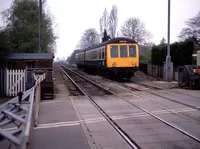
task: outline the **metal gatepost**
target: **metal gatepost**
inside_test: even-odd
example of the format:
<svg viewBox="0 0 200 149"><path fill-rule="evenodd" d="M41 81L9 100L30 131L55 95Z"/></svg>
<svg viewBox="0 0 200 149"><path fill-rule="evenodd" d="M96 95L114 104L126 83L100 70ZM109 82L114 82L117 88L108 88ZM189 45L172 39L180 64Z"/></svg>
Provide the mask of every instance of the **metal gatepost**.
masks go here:
<svg viewBox="0 0 200 149"><path fill-rule="evenodd" d="M35 82L34 86L28 90L23 93L19 92L17 97L16 97L4 104L0 106L0 142L5 140L9 141L11 146L13 145L18 148L21 149L25 149L29 147L30 141L30 136L34 126L37 124L37 120L39 109L40 98L41 98L40 94L41 90L40 91L41 86L41 82L46 78L46 74L38 75L40 76L33 74L33 75Z"/></svg>

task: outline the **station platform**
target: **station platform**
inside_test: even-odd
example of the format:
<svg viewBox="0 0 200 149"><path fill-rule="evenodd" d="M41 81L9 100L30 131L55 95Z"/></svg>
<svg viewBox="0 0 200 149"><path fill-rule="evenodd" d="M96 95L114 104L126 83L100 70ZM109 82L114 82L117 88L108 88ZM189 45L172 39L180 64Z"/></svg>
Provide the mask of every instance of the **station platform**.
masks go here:
<svg viewBox="0 0 200 149"><path fill-rule="evenodd" d="M65 86L64 79L61 73L57 70L55 70L55 79L56 95L54 100L42 100L40 104L38 123L37 127L35 127L33 135L31 142L31 149L103 149L131 149L127 144L116 131L95 108L86 97L82 96L69 96L67 88Z"/></svg>

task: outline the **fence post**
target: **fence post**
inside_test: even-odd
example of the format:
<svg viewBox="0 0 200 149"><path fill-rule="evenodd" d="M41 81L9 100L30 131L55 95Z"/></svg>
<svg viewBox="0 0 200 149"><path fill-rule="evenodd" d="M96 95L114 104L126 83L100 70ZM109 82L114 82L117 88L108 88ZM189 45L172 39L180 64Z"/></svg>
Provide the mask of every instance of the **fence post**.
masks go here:
<svg viewBox="0 0 200 149"><path fill-rule="evenodd" d="M39 111L39 106L41 95L41 83L39 83L36 87L35 103L35 112L34 125L37 126L37 122Z"/></svg>

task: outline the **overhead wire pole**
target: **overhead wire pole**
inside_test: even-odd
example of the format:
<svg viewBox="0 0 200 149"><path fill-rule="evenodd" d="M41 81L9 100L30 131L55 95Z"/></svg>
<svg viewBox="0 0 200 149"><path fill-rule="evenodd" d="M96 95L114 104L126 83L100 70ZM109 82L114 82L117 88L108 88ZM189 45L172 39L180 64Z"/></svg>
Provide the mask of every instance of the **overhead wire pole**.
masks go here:
<svg viewBox="0 0 200 149"><path fill-rule="evenodd" d="M166 70L165 68L166 72L165 71L166 74L166 79L167 81L171 81L172 76L170 75L172 75L171 72L171 63L170 48L170 0L168 0L168 36L167 41L168 39L167 43L168 41L167 45L167 49L166 64Z"/></svg>
<svg viewBox="0 0 200 149"><path fill-rule="evenodd" d="M42 0L39 0L39 53L43 52L42 51Z"/></svg>

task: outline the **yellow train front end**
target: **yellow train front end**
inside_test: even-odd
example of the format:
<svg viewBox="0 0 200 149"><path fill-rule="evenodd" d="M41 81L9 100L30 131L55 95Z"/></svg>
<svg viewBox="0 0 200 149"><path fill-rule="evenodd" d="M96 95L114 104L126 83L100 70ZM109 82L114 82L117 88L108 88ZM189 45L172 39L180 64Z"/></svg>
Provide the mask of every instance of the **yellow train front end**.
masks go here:
<svg viewBox="0 0 200 149"><path fill-rule="evenodd" d="M136 43L114 43L112 44L108 44L106 47L106 54L107 52L106 62L107 68L112 76L116 76L119 78L125 78L130 79L138 69L139 67L139 55L138 44Z"/></svg>

